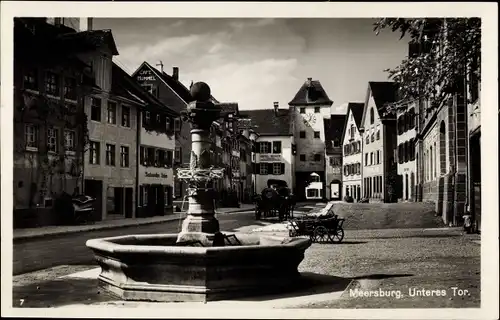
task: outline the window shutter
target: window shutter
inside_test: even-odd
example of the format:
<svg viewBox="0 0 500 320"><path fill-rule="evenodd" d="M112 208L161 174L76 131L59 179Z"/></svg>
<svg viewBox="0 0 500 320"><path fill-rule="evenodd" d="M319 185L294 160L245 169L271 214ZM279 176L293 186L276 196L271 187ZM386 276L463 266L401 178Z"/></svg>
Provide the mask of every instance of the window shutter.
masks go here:
<svg viewBox="0 0 500 320"><path fill-rule="evenodd" d="M282 175L285 174L285 164L284 163L280 163L281 170L280 171L280 172Z"/></svg>

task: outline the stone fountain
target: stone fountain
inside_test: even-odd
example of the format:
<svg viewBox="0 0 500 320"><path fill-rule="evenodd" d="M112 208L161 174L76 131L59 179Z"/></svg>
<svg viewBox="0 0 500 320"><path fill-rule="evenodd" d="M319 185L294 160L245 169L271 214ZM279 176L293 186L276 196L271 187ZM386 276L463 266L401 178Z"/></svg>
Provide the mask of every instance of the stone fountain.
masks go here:
<svg viewBox="0 0 500 320"><path fill-rule="evenodd" d="M211 124L221 116L220 108L210 101L210 89L207 84L200 82L192 85L191 94L195 101L191 102L182 118L191 123L192 148L190 167L178 171L178 178L188 180L189 208L180 233L171 234L128 235L106 238L88 240L86 244L94 253L101 270L98 280L101 287L124 300L157 301L167 302L178 301L206 301L221 300L290 290L300 282L298 268L310 243L308 238L294 238L238 233L220 233L218 221L215 217L212 184L214 180L222 177L223 170L211 166L209 131Z"/></svg>

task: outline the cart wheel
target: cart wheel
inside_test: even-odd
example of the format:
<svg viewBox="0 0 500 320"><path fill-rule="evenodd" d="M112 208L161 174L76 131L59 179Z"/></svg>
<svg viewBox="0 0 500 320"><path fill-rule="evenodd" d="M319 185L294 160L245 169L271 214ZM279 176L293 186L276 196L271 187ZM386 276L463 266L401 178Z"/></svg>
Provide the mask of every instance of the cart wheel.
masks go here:
<svg viewBox="0 0 500 320"><path fill-rule="evenodd" d="M344 235L344 231L343 228L338 228L335 233L330 236L331 241L334 243L340 243L343 239Z"/></svg>
<svg viewBox="0 0 500 320"><path fill-rule="evenodd" d="M319 226L314 229L314 235L315 241L319 243L323 243L327 241L328 239L328 230L323 226Z"/></svg>

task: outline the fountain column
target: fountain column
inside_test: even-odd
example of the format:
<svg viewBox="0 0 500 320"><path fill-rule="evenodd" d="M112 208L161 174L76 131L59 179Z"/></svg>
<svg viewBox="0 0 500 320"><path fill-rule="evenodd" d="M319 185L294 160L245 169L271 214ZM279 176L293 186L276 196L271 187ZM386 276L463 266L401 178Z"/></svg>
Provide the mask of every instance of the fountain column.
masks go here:
<svg viewBox="0 0 500 320"><path fill-rule="evenodd" d="M214 233L219 232L219 223L214 214L214 201L212 185L213 180L219 178L222 174L222 169L213 168L211 162L210 151L212 143L210 139L210 128L213 122L220 117L220 107L213 104L210 100L211 95L209 86L206 83L198 82L191 87L191 94L194 100L188 106L186 112L183 112L183 120L190 123L192 143L190 163L190 168L179 169L177 173L179 179L183 179L188 181L188 201L189 205L187 216L183 222L181 231L178 236L177 242L195 241L197 240L201 242L205 245L211 245Z"/></svg>

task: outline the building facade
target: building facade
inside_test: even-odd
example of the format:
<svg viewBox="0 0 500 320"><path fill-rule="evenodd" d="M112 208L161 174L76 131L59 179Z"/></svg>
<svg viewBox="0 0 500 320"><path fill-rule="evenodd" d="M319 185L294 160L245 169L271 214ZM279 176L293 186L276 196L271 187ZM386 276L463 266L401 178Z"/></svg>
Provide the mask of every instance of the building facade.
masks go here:
<svg viewBox="0 0 500 320"><path fill-rule="evenodd" d="M413 102L408 103L406 107L398 108L397 121L397 164L398 178L401 183L402 190L398 198L399 201L415 201L416 179L417 170L416 161L416 154L415 150L416 128L415 111L417 107L417 102L413 101Z"/></svg>
<svg viewBox="0 0 500 320"><path fill-rule="evenodd" d="M111 30L87 30L88 36L100 40L101 44L96 51L80 55L80 59L92 66L96 84L92 89L92 93L85 98L85 111L88 117L89 147L85 155L85 168L84 172L85 180L84 187L86 194L96 199L96 204L97 219L134 218L136 213L136 199L137 164L135 156L137 152L138 109L144 105L142 101L129 93L123 87L124 83L123 72L111 61L118 53ZM74 37L75 44L79 42L80 38Z"/></svg>
<svg viewBox="0 0 500 320"><path fill-rule="evenodd" d="M293 134L295 138L297 154L295 156L295 161L296 165L295 172L296 188L295 193L298 199L307 199L306 190L311 178L317 174L323 187L318 198L325 198L325 185L326 181L325 168L325 129L323 120L331 118L331 107L334 102L330 99L319 81L308 78L301 87L289 104L294 129Z"/></svg>
<svg viewBox="0 0 500 320"><path fill-rule="evenodd" d="M330 119L324 119L325 135L325 150L326 194L326 198L330 200L341 200L343 192L342 191L343 186L342 181L343 181L342 172L343 161L342 152L342 135L346 120L346 116L344 115L332 114Z"/></svg>
<svg viewBox="0 0 500 320"><path fill-rule="evenodd" d="M254 193L260 194L263 189L267 187L268 180L281 180L286 182L289 188L294 190L295 184L293 173L295 169L295 159L293 152L295 142L292 132L292 126L289 109L281 109L275 104L273 109L247 110L239 112L244 116L250 119L253 127L258 134L252 133L249 129L249 138L254 141L255 145L252 153Z"/></svg>
<svg viewBox="0 0 500 320"><path fill-rule="evenodd" d="M85 151L86 127L84 109L84 98L92 86L92 80L87 65L74 56L84 51L81 47L73 47L70 42L60 36L68 33L77 34L77 30L61 25L49 24L45 18L14 18L14 120L13 181L14 227L32 227L56 224L59 218L54 215L53 208L55 199L63 193L73 194L82 192L83 155ZM92 50L92 45L85 49Z"/></svg>
<svg viewBox="0 0 500 320"><path fill-rule="evenodd" d="M357 103L349 102L347 109L347 116L342 136L342 146L343 168L342 172L343 176L343 195L352 197L354 201L358 201L363 198L362 189L363 148L362 137L359 129L360 129L364 106L364 103Z"/></svg>
<svg viewBox="0 0 500 320"><path fill-rule="evenodd" d="M363 164L362 168L363 184L363 197L368 198L370 202L394 202L397 198L397 193L401 189L397 177L397 168L394 156L394 151L396 148L396 120L395 116L386 113L386 104L396 102L397 89L395 84L391 82L369 82L360 130L362 134L363 146Z"/></svg>

